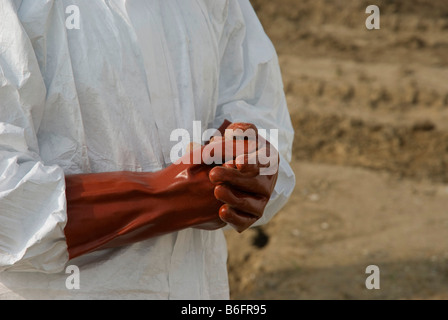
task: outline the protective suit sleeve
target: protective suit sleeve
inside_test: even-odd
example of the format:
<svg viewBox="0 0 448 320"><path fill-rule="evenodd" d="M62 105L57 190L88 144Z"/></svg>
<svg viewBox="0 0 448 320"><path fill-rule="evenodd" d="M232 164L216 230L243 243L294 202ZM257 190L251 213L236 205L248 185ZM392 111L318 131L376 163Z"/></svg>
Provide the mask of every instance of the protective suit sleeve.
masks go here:
<svg viewBox="0 0 448 320"><path fill-rule="evenodd" d="M47 166L40 160L37 134L45 103L46 89L32 45L17 15L18 1L2 0L0 4L0 270L55 272L61 271L68 259L66 244L63 230L66 218L65 184L63 170L57 166Z"/></svg>
<svg viewBox="0 0 448 320"><path fill-rule="evenodd" d="M220 37L220 59L219 98L215 126L227 118L232 122L242 122L253 123L258 129L266 129L266 133L274 133L273 129L278 130L278 146L274 144L279 151L280 161L278 177L275 188L262 216L253 226L264 224L285 205L295 186L295 176L289 164L291 157L291 152L294 133L286 103L280 69L276 52L271 42L265 33L260 22L248 0L239 0L237 1L229 1L226 23ZM272 139L265 137L273 143Z"/></svg>

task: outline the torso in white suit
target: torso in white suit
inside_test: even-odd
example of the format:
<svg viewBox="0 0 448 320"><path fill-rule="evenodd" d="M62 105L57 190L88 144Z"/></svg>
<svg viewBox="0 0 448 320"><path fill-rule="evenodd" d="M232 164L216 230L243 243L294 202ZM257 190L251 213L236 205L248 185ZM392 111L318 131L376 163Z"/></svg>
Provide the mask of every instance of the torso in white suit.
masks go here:
<svg viewBox="0 0 448 320"><path fill-rule="evenodd" d="M274 193L259 224L267 222L286 202L294 186L294 175L289 166L293 133L285 101L276 53L247 0L148 1L144 0L1 0L0 8L0 299L229 299L226 264L227 250L222 231L185 230L120 248L97 251L69 261L63 231L67 217L66 210L64 174L118 171L157 171L170 164L170 151L175 141L170 141L170 133L178 127L193 132L193 121L201 121L202 129L219 127L223 120L251 122L262 128L279 130L280 172ZM69 275L65 271L70 264L79 267L79 289L68 290L66 282ZM79 29L66 27L77 12L66 9L72 4L79 10Z"/></svg>

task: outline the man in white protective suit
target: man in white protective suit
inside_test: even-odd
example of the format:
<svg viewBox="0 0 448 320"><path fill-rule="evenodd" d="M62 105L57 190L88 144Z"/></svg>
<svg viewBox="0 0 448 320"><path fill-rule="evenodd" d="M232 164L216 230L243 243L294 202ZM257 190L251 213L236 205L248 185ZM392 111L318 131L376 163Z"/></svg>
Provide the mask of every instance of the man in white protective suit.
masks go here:
<svg viewBox="0 0 448 320"><path fill-rule="evenodd" d="M267 223L286 203L295 185L295 178L290 166L293 131L285 100L277 55L248 0L0 0L0 299L228 299L227 248L222 228L235 228L239 233L250 227ZM200 146L173 159L173 146L180 141L171 134L180 128L193 137L198 123L205 129L219 128L253 130L256 140L218 135L210 140L203 136ZM257 157L261 150L277 159L275 172L260 173L266 162L248 160ZM67 270L79 270L79 287L67 287ZM228 158L226 140L244 147ZM275 141L262 134L261 129L276 130ZM205 158L218 156L224 160L210 164ZM194 156L199 155L199 162L189 161Z"/></svg>

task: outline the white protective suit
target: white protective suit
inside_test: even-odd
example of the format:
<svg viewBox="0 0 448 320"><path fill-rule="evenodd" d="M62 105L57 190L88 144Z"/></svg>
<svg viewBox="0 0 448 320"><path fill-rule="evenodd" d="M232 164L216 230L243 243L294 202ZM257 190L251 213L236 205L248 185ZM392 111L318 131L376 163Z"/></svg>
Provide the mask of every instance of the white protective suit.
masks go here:
<svg viewBox="0 0 448 320"><path fill-rule="evenodd" d="M123 247L93 252L69 261L63 229L67 220L64 174L118 171L157 171L170 164L170 133L177 128L185 128L192 134L194 120L202 122L204 128L218 128L224 120L253 123L260 128L279 130L280 171L274 193L259 224L266 223L286 202L294 187L294 175L289 165L293 132L285 100L277 55L248 0L0 0L0 299L229 299L226 263L227 251L223 230L211 231L189 229ZM65 272L68 265L78 266L80 273L80 289L67 290L66 281L71 274ZM79 29L76 28L76 11L73 6L79 9Z"/></svg>

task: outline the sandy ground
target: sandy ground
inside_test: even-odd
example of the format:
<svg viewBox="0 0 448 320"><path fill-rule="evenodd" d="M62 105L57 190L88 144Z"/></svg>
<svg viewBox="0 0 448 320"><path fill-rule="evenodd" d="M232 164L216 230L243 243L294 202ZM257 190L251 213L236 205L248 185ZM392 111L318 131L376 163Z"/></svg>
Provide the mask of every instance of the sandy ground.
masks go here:
<svg viewBox="0 0 448 320"><path fill-rule="evenodd" d="M278 51L291 118L296 131L291 165L296 174L297 183L290 201L269 224L240 234L229 230L226 234L228 240L231 299L448 299L448 4L446 0L333 1L315 0L252 0L253 5ZM366 30L366 6L376 4L381 9L380 30ZM380 272L380 289L368 290L365 285L368 265L378 265Z"/></svg>

